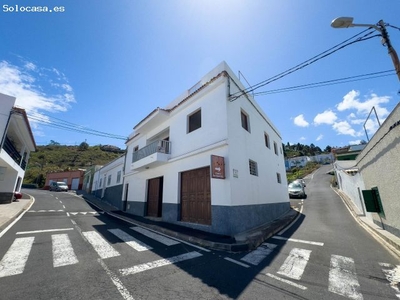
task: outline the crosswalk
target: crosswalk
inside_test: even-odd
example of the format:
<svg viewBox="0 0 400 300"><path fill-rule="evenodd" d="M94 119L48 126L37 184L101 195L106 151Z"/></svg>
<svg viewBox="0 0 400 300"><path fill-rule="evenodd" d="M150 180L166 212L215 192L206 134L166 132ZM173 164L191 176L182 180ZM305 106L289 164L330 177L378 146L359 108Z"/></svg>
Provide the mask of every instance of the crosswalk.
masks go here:
<svg viewBox="0 0 400 300"><path fill-rule="evenodd" d="M363 300L361 289L357 276L356 269L356 265L354 259L349 257L332 254L330 258L329 266L330 264L328 279L328 291L347 298L357 300ZM303 290L307 290L307 287L299 282L306 271L313 251L308 249L303 249L294 247L290 251L286 259L275 274L267 273L265 275L271 278ZM239 261L256 266L273 254L279 249L278 245L271 243L263 243L256 249L243 256ZM378 263L382 271L391 287L395 290L397 296L400 300L400 289L397 287L400 281L400 265L395 265L384 263ZM313 245L321 246L320 243L291 239L291 241Z"/></svg>
<svg viewBox="0 0 400 300"><path fill-rule="evenodd" d="M181 243L176 240L141 227L135 226L123 230L118 228L108 229L105 235L112 236L123 242L116 250L112 244L105 236L94 230L80 232L84 238L91 246L100 258L104 260L122 256L128 252L133 251L138 254L153 248L138 238L143 237L148 241L150 239L165 246L173 246ZM329 265L328 284L328 291L349 299L363 300L360 284L357 277L356 264L353 258L339 255L333 253L325 265ZM281 265L274 267L275 272L263 274L273 280L277 280L303 290L308 290L307 286L302 283L301 279L308 270L307 266L312 259L314 250L292 247ZM3 257L0 262L0 278L18 275L23 273L32 249L35 245L36 235L21 237L17 236ZM70 235L73 228L63 228L57 233L53 230L48 230L25 232L20 233L26 235L37 233L49 233L51 237L53 268L58 268L79 264L79 253L76 253L70 239ZM126 267L118 270L117 274L124 277L157 268L201 257L203 254L197 251L191 251L170 257ZM237 255L239 261L225 257L227 261L234 262L243 267L249 268L259 265L270 256L280 252L282 245L266 242L247 254ZM395 290L396 296L400 299L400 292L397 286L399 279L396 274L400 274L400 266L379 262L379 266L391 287ZM306 243L310 248L322 245ZM305 242L299 240L298 243Z"/></svg>
<svg viewBox="0 0 400 300"><path fill-rule="evenodd" d="M16 238L0 262L0 278L21 274L23 273L30 254L35 242L35 236L21 237ZM25 235L43 233L51 233L53 267L56 268L80 263L73 247L68 233L55 233L55 231L63 232L73 230L73 228L61 228L63 229L40 230L24 232L18 232L17 235ZM106 238L97 231L92 230L90 231L82 231L81 234L92 247L101 259L106 259L121 256L120 252L113 247ZM197 252L190 252L179 256L164 259L149 263L120 270L120 273L125 276L146 270L202 256ZM114 235L132 250L136 252L151 251L152 247L146 244L125 231L120 229L108 229L108 232ZM173 246L181 242L138 226L129 227L134 232L167 246Z"/></svg>

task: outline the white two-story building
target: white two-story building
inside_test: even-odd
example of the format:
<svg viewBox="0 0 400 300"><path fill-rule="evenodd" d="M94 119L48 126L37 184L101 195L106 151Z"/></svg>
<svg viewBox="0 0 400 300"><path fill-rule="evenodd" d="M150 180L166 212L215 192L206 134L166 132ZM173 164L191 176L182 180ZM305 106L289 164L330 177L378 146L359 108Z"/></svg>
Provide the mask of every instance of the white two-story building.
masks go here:
<svg viewBox="0 0 400 300"><path fill-rule="evenodd" d="M125 164L124 187L122 199L127 212L142 216L157 217L164 221L219 234L232 235L276 219L290 209L281 137L278 131L256 102L249 95L240 93L245 88L224 61L182 95L164 108L157 108L136 125L126 144L127 148Z"/></svg>
<svg viewBox="0 0 400 300"><path fill-rule="evenodd" d="M36 150L36 146L29 122L25 110L14 106L16 98L6 95L0 93L0 179L0 203L10 203L13 199L13 192L20 191L29 157L31 152Z"/></svg>

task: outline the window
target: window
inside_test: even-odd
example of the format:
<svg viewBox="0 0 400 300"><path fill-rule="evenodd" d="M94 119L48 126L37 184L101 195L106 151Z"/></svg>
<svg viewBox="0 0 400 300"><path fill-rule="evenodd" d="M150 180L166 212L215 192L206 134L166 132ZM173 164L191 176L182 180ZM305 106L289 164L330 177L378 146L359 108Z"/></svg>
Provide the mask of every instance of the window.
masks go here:
<svg viewBox="0 0 400 300"><path fill-rule="evenodd" d="M201 109L200 109L188 116L188 133L189 133L198 129L201 128Z"/></svg>
<svg viewBox="0 0 400 300"><path fill-rule="evenodd" d="M249 161L249 170L251 175L258 176L258 171L257 162L250 160Z"/></svg>
<svg viewBox="0 0 400 300"><path fill-rule="evenodd" d="M102 178L100 178L99 184L99 188L103 187L102 186Z"/></svg>
<svg viewBox="0 0 400 300"><path fill-rule="evenodd" d="M277 156L278 154L278 150L276 142L274 142L274 151Z"/></svg>
<svg viewBox="0 0 400 300"><path fill-rule="evenodd" d="M139 146L135 146L133 152L137 152L139 150Z"/></svg>
<svg viewBox="0 0 400 300"><path fill-rule="evenodd" d="M118 171L117 174L117 178L116 183L120 183L121 179L121 171Z"/></svg>
<svg viewBox="0 0 400 300"><path fill-rule="evenodd" d="M277 182L280 183L281 183L281 177L280 173L277 173Z"/></svg>
<svg viewBox="0 0 400 300"><path fill-rule="evenodd" d="M111 183L111 175L109 175L108 178L107 182L107 186L109 186Z"/></svg>
<svg viewBox="0 0 400 300"><path fill-rule="evenodd" d="M266 133L264 133L265 141L265 146L269 148L270 148L270 144L269 135Z"/></svg>
<svg viewBox="0 0 400 300"><path fill-rule="evenodd" d="M249 132L250 132L249 116L242 110L241 113L241 123L243 128Z"/></svg>

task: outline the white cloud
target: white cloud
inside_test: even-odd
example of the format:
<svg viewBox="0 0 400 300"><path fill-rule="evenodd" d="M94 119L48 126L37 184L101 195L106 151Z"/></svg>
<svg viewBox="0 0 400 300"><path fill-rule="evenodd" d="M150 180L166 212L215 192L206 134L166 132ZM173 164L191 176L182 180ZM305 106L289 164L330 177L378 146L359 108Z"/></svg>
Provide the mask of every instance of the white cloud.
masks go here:
<svg viewBox="0 0 400 300"><path fill-rule="evenodd" d="M323 139L324 135L320 134L316 139L316 141L319 141Z"/></svg>
<svg viewBox="0 0 400 300"><path fill-rule="evenodd" d="M352 141L349 141L349 145L359 145L361 142L361 140L356 140Z"/></svg>
<svg viewBox="0 0 400 300"><path fill-rule="evenodd" d="M300 141L305 141L306 139L306 138L302 136L301 138L300 136Z"/></svg>
<svg viewBox="0 0 400 300"><path fill-rule="evenodd" d="M304 115L302 114L294 118L294 123L296 126L303 127L308 127L309 125L309 123L304 119Z"/></svg>
<svg viewBox="0 0 400 300"><path fill-rule="evenodd" d="M332 110L327 110L322 113L317 114L315 118L314 119L314 123L315 125L326 124L330 125L335 123L334 122L337 120L336 112L335 114Z"/></svg>
<svg viewBox="0 0 400 300"><path fill-rule="evenodd" d="M22 64L21 68L6 61L0 61L0 91L5 94L16 97L16 106L25 109L29 117L31 126L35 136L45 136L38 121L50 123L47 117L43 114L46 112L62 112L66 111L70 108L70 104L76 102L74 97L73 88L69 85L66 76L54 68L51 69L41 68L31 62L25 61L20 57Z"/></svg>
<svg viewBox="0 0 400 300"><path fill-rule="evenodd" d="M379 105L387 103L392 99L388 96L378 96L373 93L367 97L363 103L359 99L360 92L352 90L347 94L343 97L343 101L338 104L337 107L338 111L352 110L352 109L356 110L358 115L367 116L370 112L374 106L379 118L385 118L390 112L385 108Z"/></svg>
<svg viewBox="0 0 400 300"><path fill-rule="evenodd" d="M49 81L47 81L49 75L45 68L40 69L32 63L28 62L24 62L24 66L20 67L13 65L5 61L0 61L0 89L2 93L16 97L16 105L25 109L28 114L43 111L59 112L66 111L75 100L72 87L67 82L62 82L57 86L49 85ZM42 79L46 76L45 80Z"/></svg>
<svg viewBox="0 0 400 300"><path fill-rule="evenodd" d="M332 125L332 127L338 134L345 135L349 135L355 137L360 135L355 131L347 121L340 121L342 122L337 122Z"/></svg>

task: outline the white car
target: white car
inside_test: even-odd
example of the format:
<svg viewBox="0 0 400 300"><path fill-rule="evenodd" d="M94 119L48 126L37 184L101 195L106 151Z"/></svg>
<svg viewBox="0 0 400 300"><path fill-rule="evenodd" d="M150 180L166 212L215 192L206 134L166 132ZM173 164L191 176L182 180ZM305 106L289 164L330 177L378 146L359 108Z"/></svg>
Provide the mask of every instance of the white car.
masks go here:
<svg viewBox="0 0 400 300"><path fill-rule="evenodd" d="M50 191L68 191L68 185L64 182L51 182L49 188Z"/></svg>

